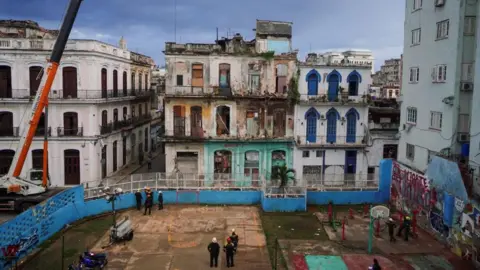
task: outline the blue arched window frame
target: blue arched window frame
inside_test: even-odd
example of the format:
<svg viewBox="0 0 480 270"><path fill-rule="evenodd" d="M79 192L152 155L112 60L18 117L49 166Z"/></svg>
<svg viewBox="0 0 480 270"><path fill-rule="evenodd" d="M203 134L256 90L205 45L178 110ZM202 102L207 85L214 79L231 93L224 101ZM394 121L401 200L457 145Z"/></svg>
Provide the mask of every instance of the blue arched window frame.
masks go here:
<svg viewBox="0 0 480 270"><path fill-rule="evenodd" d="M310 143L314 143L316 142L317 134L317 122L320 117L320 113L314 108L312 106L311 108L307 110L305 114L306 124L306 140Z"/></svg>
<svg viewBox="0 0 480 270"><path fill-rule="evenodd" d="M349 96L358 96L359 86L362 81L362 78L360 74L355 70L354 70L347 76L348 90Z"/></svg>
<svg viewBox="0 0 480 270"><path fill-rule="evenodd" d="M327 121L327 143L336 143L336 136L337 122L340 118L340 114L338 112L335 108L332 108L327 111L326 115Z"/></svg>
<svg viewBox="0 0 480 270"><path fill-rule="evenodd" d="M328 98L329 101L333 101L338 98L338 89L342 81L342 77L340 73L336 70L334 70L328 74L326 79L328 83L328 90L327 94Z"/></svg>
<svg viewBox="0 0 480 270"><path fill-rule="evenodd" d="M308 93L309 96L314 96L318 95L318 88L319 84L321 81L321 76L315 69L311 69L307 74L305 78L307 83Z"/></svg>
<svg viewBox="0 0 480 270"><path fill-rule="evenodd" d="M347 127L346 134L347 132L346 141L348 143L355 143L356 141L356 130L357 122L360 118L360 116L358 112L355 108L352 108L347 111L345 117L347 121Z"/></svg>

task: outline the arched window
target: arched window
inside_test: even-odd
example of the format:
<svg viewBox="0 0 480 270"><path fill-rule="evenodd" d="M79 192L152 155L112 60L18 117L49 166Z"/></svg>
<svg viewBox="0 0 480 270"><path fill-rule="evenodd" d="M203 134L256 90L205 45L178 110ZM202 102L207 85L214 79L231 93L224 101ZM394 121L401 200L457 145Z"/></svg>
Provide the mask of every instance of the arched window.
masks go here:
<svg viewBox="0 0 480 270"><path fill-rule="evenodd" d="M251 150L253 151L246 151L245 153L244 168L244 173L245 181L247 182L246 185L257 186L259 186L259 169L260 165L259 158L259 151L255 151Z"/></svg>
<svg viewBox="0 0 480 270"><path fill-rule="evenodd" d="M65 185L79 185L80 183L80 154L79 150L73 149L66 149L68 150L64 150L64 181Z"/></svg>
<svg viewBox="0 0 480 270"><path fill-rule="evenodd" d="M114 97L118 97L118 72L119 71L115 70L113 72L113 95Z"/></svg>
<svg viewBox="0 0 480 270"><path fill-rule="evenodd" d="M9 66L1 66L0 64L0 98L12 98L12 84L11 67Z"/></svg>
<svg viewBox="0 0 480 270"><path fill-rule="evenodd" d="M16 131L13 125L13 112L4 111L0 113L0 137L7 137L18 136L18 127Z"/></svg>
<svg viewBox="0 0 480 270"><path fill-rule="evenodd" d="M80 135L81 136L79 132L78 119L78 113L76 112L65 112L63 115L63 127L64 125L63 132L61 129L57 131L59 137L60 136L76 136Z"/></svg>
<svg viewBox="0 0 480 270"><path fill-rule="evenodd" d="M74 67L64 67L63 70L63 98L77 98L77 92L78 88L77 81L77 69Z"/></svg>
<svg viewBox="0 0 480 270"><path fill-rule="evenodd" d="M359 85L361 82L361 75L355 70L348 75L347 80L348 86L348 90L349 96L358 96Z"/></svg>
<svg viewBox="0 0 480 270"><path fill-rule="evenodd" d="M338 112L335 108L331 108L326 114L327 122L327 143L336 143L337 120L341 118Z"/></svg>
<svg viewBox="0 0 480 270"><path fill-rule="evenodd" d="M305 113L306 125L306 140L311 143L315 143L317 139L317 122L320 117L320 115L316 109L312 107Z"/></svg>
<svg viewBox="0 0 480 270"><path fill-rule="evenodd" d="M131 74L131 88L133 93L136 88L135 87L136 80L135 82L135 74L133 71Z"/></svg>
<svg viewBox="0 0 480 270"><path fill-rule="evenodd" d="M13 150L6 149L4 150L0 150L0 175L4 175L8 173L10 167L14 157L15 153L15 151Z"/></svg>
<svg viewBox="0 0 480 270"><path fill-rule="evenodd" d="M321 80L320 74L315 70L314 69L307 73L306 79L308 87L308 95L314 95L312 96L318 95L318 85Z"/></svg>
<svg viewBox="0 0 480 270"><path fill-rule="evenodd" d="M338 71L334 70L327 76L328 88L328 100L331 101L335 101L338 97L338 92L339 86L342 80L341 74Z"/></svg>
<svg viewBox="0 0 480 270"><path fill-rule="evenodd" d="M217 177L221 177L226 175L227 174L231 174L232 170L232 152L227 150L219 150L214 152L214 173L217 174Z"/></svg>
<svg viewBox="0 0 480 270"><path fill-rule="evenodd" d="M144 74L140 73L139 76L139 84L138 82L139 87L138 88L140 92L142 89L142 75Z"/></svg>
<svg viewBox="0 0 480 270"><path fill-rule="evenodd" d="M125 70L123 73L122 84L123 92L123 96L127 96L127 73Z"/></svg>
<svg viewBox="0 0 480 270"><path fill-rule="evenodd" d="M230 88L230 64L222 63L223 64L219 64L219 87L222 88Z"/></svg>
<svg viewBox="0 0 480 270"><path fill-rule="evenodd" d="M203 137L202 118L202 108L199 106L192 106L191 109L191 115L190 119L191 123L191 133L192 137L196 137L200 138Z"/></svg>
<svg viewBox="0 0 480 270"><path fill-rule="evenodd" d="M145 90L148 90L149 89L148 84L148 74L145 74Z"/></svg>
<svg viewBox="0 0 480 270"><path fill-rule="evenodd" d="M349 143L355 143L356 141L356 132L357 120L359 120L359 114L357 110L353 108L352 108L347 112L346 116L347 124L347 133L346 142Z"/></svg>
<svg viewBox="0 0 480 270"><path fill-rule="evenodd" d="M30 88L30 96L35 96L40 85L43 74L41 66L32 66L29 68ZM1 81L1 77L0 75L0 79Z"/></svg>
<svg viewBox="0 0 480 270"><path fill-rule="evenodd" d="M107 98L108 96L108 87L107 78L108 80L107 70L106 68L102 68L101 71L101 86L102 98Z"/></svg>

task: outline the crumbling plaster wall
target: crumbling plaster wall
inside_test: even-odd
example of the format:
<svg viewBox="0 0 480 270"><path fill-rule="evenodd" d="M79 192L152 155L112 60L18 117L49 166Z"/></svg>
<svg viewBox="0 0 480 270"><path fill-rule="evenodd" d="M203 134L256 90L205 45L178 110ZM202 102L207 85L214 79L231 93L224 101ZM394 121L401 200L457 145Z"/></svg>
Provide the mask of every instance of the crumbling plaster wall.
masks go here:
<svg viewBox="0 0 480 270"><path fill-rule="evenodd" d="M192 68L192 64L200 63L204 65L203 72L204 84L204 88L214 88L219 86L219 64L230 64L230 84L233 93L241 95L248 93L249 83L249 73L250 67L256 66L259 70L260 76L260 93L275 93L276 81L276 66L281 63L288 67L287 82L295 75L296 69L296 63L295 59L275 59L267 60L261 57L230 55L226 56L218 55L203 56L199 55L177 55L173 56L166 56L166 63L167 67L166 82L167 87L176 85L176 75L183 75L183 86L191 86Z"/></svg>
<svg viewBox="0 0 480 270"><path fill-rule="evenodd" d="M174 106L179 105L185 107L185 134L191 134L191 108L194 106L200 106L202 109L202 127L205 138L212 137L217 137L216 130L217 126L216 119L217 108L222 105L230 108L230 137L239 137L244 138L253 137L247 135L247 111L254 111L258 113L258 118L257 122L258 128L258 136L261 137L267 136L272 138L274 128L278 128L273 125L273 115L272 113L274 109L282 109L286 112L285 125L285 137L292 137L294 133L294 112L293 108L287 106L285 101L270 102L269 104L262 100L246 100L236 101L226 100L208 101L204 99L192 100L185 100L180 99L168 101L165 105L165 127L168 134L173 134L174 125L173 118L173 110Z"/></svg>

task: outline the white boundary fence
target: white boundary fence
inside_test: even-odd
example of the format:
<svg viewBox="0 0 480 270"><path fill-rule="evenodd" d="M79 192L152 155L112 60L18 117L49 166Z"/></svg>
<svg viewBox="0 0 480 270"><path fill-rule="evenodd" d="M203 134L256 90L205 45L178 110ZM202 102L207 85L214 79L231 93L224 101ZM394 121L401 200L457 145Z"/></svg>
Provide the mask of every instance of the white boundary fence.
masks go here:
<svg viewBox="0 0 480 270"><path fill-rule="evenodd" d="M342 174L317 176L319 175L303 175L303 178L280 189L280 185L278 181L272 180L265 180L264 176L258 175L252 179L247 177L243 174L186 174L178 173L174 174L156 173L144 173L140 174L134 174L125 180L116 183L107 180L102 183L98 181L83 183L85 194L85 199L90 199L102 196L101 190L107 186L112 189L117 188L121 188L124 193L130 193L147 186L156 190L260 190L264 191L264 196L277 197L297 197L306 196L306 190L317 191L327 191L378 190L378 180L367 180L371 175L346 175Z"/></svg>

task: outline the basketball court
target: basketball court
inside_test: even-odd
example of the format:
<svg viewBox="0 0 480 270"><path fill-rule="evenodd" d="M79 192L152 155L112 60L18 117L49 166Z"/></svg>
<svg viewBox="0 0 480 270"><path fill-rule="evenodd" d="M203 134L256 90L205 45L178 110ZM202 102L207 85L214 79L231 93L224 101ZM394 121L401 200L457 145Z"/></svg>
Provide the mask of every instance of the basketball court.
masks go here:
<svg viewBox="0 0 480 270"><path fill-rule="evenodd" d="M124 244L118 244L106 249L109 259L109 269L140 269L144 270L153 269L210 269L207 247L213 237L217 238L221 246L234 227L239 237L239 249L235 261L235 269L271 269L266 243L257 207L237 206L218 207L191 205L167 205L163 210L153 209L151 216L144 216L142 212L135 210L129 210L116 219L120 220L125 217L129 217L132 221L135 232L134 239ZM102 247L108 243L108 233L106 233L93 249L100 252ZM221 252L219 260L219 269L226 269L225 254ZM193 192L178 193L178 196L191 196L193 200L198 196Z"/></svg>

